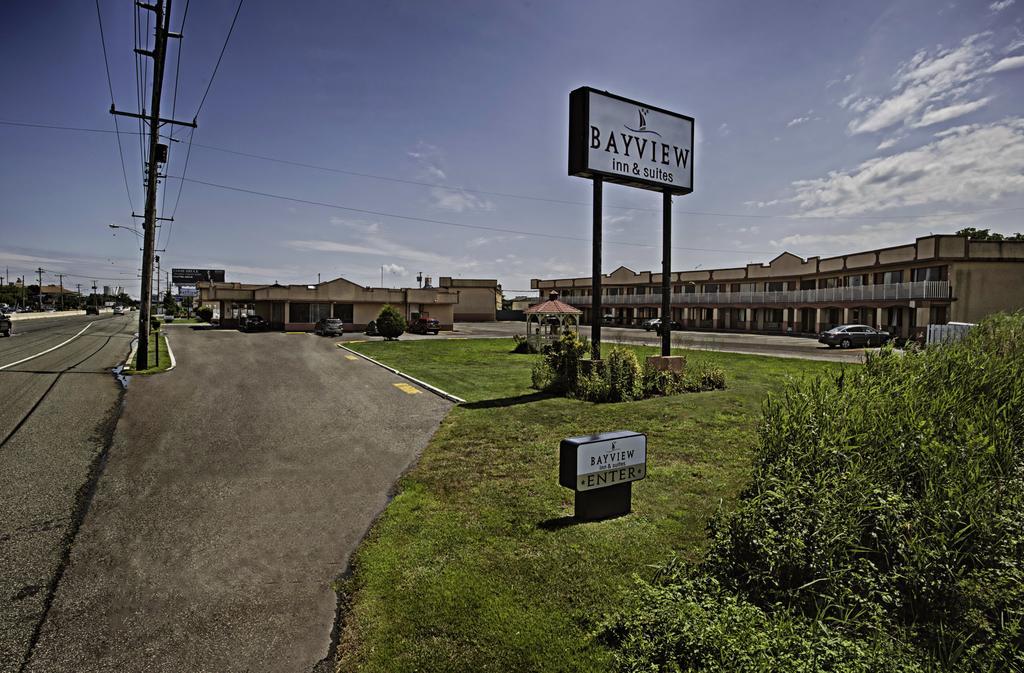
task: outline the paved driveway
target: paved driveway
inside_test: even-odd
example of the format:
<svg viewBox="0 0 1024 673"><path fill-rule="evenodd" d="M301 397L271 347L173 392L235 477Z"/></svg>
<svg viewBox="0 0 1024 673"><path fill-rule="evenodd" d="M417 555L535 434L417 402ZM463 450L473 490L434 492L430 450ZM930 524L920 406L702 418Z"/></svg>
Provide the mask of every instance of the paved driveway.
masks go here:
<svg viewBox="0 0 1024 673"><path fill-rule="evenodd" d="M364 533L385 504L395 479L412 463L451 405L430 393L411 393L399 378L361 359L349 360L332 339L279 333L245 334L234 331L196 331L183 326L169 331L179 367L155 377L133 377L106 466L28 669L42 672L83 671L311 671L328 653L337 608L331 582L343 572Z"/></svg>

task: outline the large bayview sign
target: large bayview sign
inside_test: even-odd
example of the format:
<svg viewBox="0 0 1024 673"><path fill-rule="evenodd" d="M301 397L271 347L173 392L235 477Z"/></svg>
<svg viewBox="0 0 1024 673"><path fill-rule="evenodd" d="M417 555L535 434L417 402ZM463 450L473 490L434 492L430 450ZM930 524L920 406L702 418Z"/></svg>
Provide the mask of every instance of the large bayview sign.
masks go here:
<svg viewBox="0 0 1024 673"><path fill-rule="evenodd" d="M605 181L662 193L662 263L660 327L661 343L661 358L670 358L672 317L670 304L672 219L671 208L673 196L690 194L694 188L694 140L695 120L691 117L588 87L582 87L570 92L568 175L589 178L593 184L592 302L590 312L592 361L601 359L601 323L603 312L601 297L603 185Z"/></svg>
<svg viewBox="0 0 1024 673"><path fill-rule="evenodd" d="M193 285L198 282L202 281L219 282L224 282L225 274L225 270L209 269L200 269L172 268L172 283L178 285Z"/></svg>
<svg viewBox="0 0 1024 673"><path fill-rule="evenodd" d="M667 191L674 194L689 194L693 189L693 166L694 118L587 87L583 87L570 92L569 175L585 177L602 176L606 181L657 191Z"/></svg>

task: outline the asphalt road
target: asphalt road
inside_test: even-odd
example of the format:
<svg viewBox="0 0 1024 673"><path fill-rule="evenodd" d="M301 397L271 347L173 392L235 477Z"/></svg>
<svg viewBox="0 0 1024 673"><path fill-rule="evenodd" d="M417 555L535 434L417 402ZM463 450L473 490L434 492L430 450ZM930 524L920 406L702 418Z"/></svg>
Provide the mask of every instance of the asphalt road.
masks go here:
<svg viewBox="0 0 1024 673"><path fill-rule="evenodd" d="M15 336L0 339L0 673L19 671L30 652L57 585L102 462L121 400L121 388L111 371L127 354L134 329L129 317L77 316L15 322ZM20 364L12 364L70 340L67 344Z"/></svg>
<svg viewBox="0 0 1024 673"><path fill-rule="evenodd" d="M862 362L865 348L848 350L830 349L811 338L790 336L717 332L673 331L672 336L672 347L705 350L712 350L782 357L845 362ZM455 323L453 332L441 332L438 336L403 334L402 340L449 338L498 338L525 334L526 326L524 322ZM626 343L655 346L660 345L660 338L656 333L634 328L602 326L602 340L606 343ZM345 334L344 340L375 339L358 333ZM580 335L589 339L590 326L581 326Z"/></svg>
<svg viewBox="0 0 1024 673"><path fill-rule="evenodd" d="M101 480L71 552L70 559L27 670L40 672L131 671L160 672L311 671L330 654L337 607L331 582L338 578L402 472L410 466L451 405L334 346L336 340L300 334L199 331L181 325L167 329L178 364L173 372L131 380Z"/></svg>

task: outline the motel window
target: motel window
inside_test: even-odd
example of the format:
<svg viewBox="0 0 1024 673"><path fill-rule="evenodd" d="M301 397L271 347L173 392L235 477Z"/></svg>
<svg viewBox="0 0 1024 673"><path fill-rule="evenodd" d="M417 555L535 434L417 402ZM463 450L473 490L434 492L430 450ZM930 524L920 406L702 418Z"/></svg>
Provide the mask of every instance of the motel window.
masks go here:
<svg viewBox="0 0 1024 673"><path fill-rule="evenodd" d="M899 270L894 271L890 271L878 273L875 274L875 284L897 284L903 282L903 272Z"/></svg>
<svg viewBox="0 0 1024 673"><path fill-rule="evenodd" d="M616 296L620 294L620 288L612 287L614 288L608 288L607 293L607 295L612 296Z"/></svg>
<svg viewBox="0 0 1024 673"><path fill-rule="evenodd" d="M765 321L767 322L780 323L784 321L784 313L783 309L765 309Z"/></svg>
<svg viewBox="0 0 1024 673"><path fill-rule="evenodd" d="M684 293L687 294L691 294L696 292L696 288L695 284L689 283L684 286Z"/></svg>
<svg viewBox="0 0 1024 673"><path fill-rule="evenodd" d="M334 315L333 317L340 319L345 323L349 323L353 322L353 304L335 304L333 307Z"/></svg>
<svg viewBox="0 0 1024 673"><path fill-rule="evenodd" d="M819 289L828 288L834 288L838 286L838 278L833 277L829 278L819 279Z"/></svg>
<svg viewBox="0 0 1024 673"><path fill-rule="evenodd" d="M914 282L929 281L937 281L946 280L946 267L942 266L937 267L933 267L914 269L912 273Z"/></svg>
<svg viewBox="0 0 1024 673"><path fill-rule="evenodd" d="M304 303L296 303L292 302L290 306L289 321L295 323L305 323L316 322L310 319L310 304Z"/></svg>
<svg viewBox="0 0 1024 673"><path fill-rule="evenodd" d="M785 281L773 281L765 283L765 292L780 292L785 290Z"/></svg>
<svg viewBox="0 0 1024 673"><path fill-rule="evenodd" d="M800 283L800 290L812 290L816 289L816 281L812 279L810 280L802 280Z"/></svg>
<svg viewBox="0 0 1024 673"><path fill-rule="evenodd" d="M744 283L740 284L733 284L731 292L752 292L756 291L756 283Z"/></svg>
<svg viewBox="0 0 1024 673"><path fill-rule="evenodd" d="M845 285L848 287L857 287L865 285L865 278L861 275L851 275L846 277Z"/></svg>
<svg viewBox="0 0 1024 673"><path fill-rule="evenodd" d="M722 285L717 283L707 283L702 286L702 292L707 293L713 293L722 292L724 289Z"/></svg>
<svg viewBox="0 0 1024 673"><path fill-rule="evenodd" d="M747 309L735 309L736 320L742 322L747 322Z"/></svg>

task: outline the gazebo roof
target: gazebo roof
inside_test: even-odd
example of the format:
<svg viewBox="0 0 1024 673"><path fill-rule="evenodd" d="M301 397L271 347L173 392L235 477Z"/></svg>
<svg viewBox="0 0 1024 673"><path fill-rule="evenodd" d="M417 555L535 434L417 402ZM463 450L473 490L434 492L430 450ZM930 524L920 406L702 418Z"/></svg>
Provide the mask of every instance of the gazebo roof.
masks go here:
<svg viewBox="0 0 1024 673"><path fill-rule="evenodd" d="M570 314L575 315L582 314L582 310L576 308L558 300L559 293L552 291L549 296L549 300L527 308L524 313L533 315L538 314Z"/></svg>

